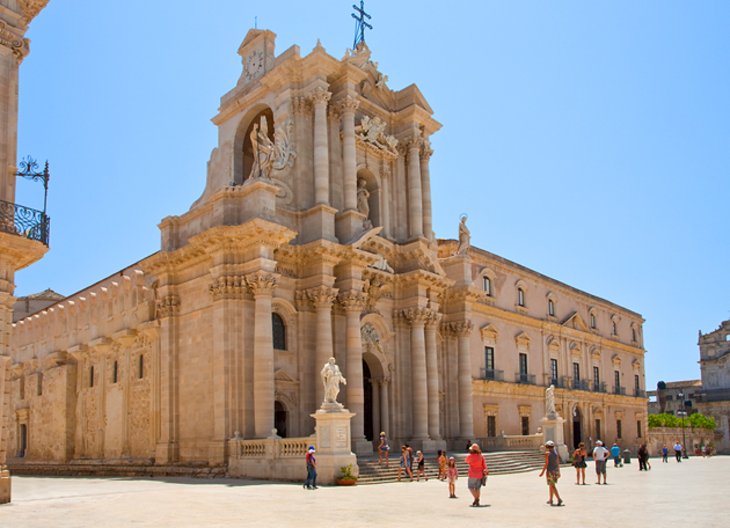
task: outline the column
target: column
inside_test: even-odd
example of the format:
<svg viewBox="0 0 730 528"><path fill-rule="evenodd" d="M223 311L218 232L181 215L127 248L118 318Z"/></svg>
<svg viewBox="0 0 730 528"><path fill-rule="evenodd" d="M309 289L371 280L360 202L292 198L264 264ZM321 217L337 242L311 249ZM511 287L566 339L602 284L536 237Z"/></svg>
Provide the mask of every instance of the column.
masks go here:
<svg viewBox="0 0 730 528"><path fill-rule="evenodd" d="M390 430L389 403L389 391L390 377L386 376L381 382L380 387L380 408L381 426L381 430L385 431L388 436L392 438L392 433Z"/></svg>
<svg viewBox="0 0 730 528"><path fill-rule="evenodd" d="M428 429L431 439L440 439L440 417L439 394L440 390L439 383L438 361L437 350L437 328L440 318L438 314L433 313L426 325L425 330L426 360L428 400Z"/></svg>
<svg viewBox="0 0 730 528"><path fill-rule="evenodd" d="M431 310L424 308L410 308L402 312L411 325L411 371L412 385L413 435L414 439L427 439L429 430L428 419L429 418L426 361L425 338L424 330L426 321L431 317Z"/></svg>
<svg viewBox="0 0 730 528"><path fill-rule="evenodd" d="M272 297L273 291L277 284L277 276L266 272L260 271L246 276L246 281L254 297L254 344L253 357L254 433L257 438L265 438L270 436L274 425L274 406L275 397L274 362L272 323Z"/></svg>
<svg viewBox="0 0 730 528"><path fill-rule="evenodd" d="M413 138L408 145L408 163L407 168L409 208L408 206L409 233L412 238L423 236L423 203L421 182L420 159L420 148L421 142L420 138Z"/></svg>
<svg viewBox="0 0 730 528"><path fill-rule="evenodd" d="M323 285L318 287L312 288L306 291L307 296L314 306L316 320L315 367L314 372L318 377L320 371L329 358L334 356L332 337L332 315L331 317L332 304L335 299L338 289ZM315 382L315 404L320 406L324 399L324 389L321 382Z"/></svg>
<svg viewBox="0 0 730 528"><path fill-rule="evenodd" d="M354 440L364 439L364 386L362 362L362 344L361 339L360 316L365 306L365 294L353 290L340 295L339 300L346 313L346 341L347 371L345 375L347 382L346 389L348 409L355 414L351 422L351 433Z"/></svg>
<svg viewBox="0 0 730 528"><path fill-rule="evenodd" d="M390 162L388 161L383 161L381 171L381 220L383 228L383 234L387 237L392 237L391 222L390 218L391 190L390 191L391 184L390 180L392 172Z"/></svg>
<svg viewBox="0 0 730 528"><path fill-rule="evenodd" d="M474 325L471 321L462 321L450 323L451 330L458 336L458 374L459 396L458 404L459 410L459 430L461 439L469 439L473 438L473 412L472 389L471 359L469 345L469 337Z"/></svg>
<svg viewBox="0 0 730 528"><path fill-rule="evenodd" d="M329 148L327 124L327 105L332 94L319 85L314 91L311 97L314 109L314 170L315 204L329 204L330 200L329 183Z"/></svg>
<svg viewBox="0 0 730 528"><path fill-rule="evenodd" d="M432 206L430 186L430 179L429 162L433 151L430 146L430 142L426 139L424 141L420 159L420 166L422 189L423 219L423 228L424 234L429 240L433 240L432 217Z"/></svg>
<svg viewBox="0 0 730 528"><path fill-rule="evenodd" d="M359 101L355 97L348 95L340 102L339 106L342 118L343 140L344 184L344 210L351 210L357 209L357 170L356 149L355 126L355 111L359 105Z"/></svg>

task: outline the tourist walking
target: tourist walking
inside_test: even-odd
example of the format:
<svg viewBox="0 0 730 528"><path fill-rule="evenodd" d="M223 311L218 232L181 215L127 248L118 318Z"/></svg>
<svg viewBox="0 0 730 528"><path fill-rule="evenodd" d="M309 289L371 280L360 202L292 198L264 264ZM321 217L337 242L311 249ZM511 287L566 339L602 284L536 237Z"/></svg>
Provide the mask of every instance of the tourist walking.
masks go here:
<svg viewBox="0 0 730 528"><path fill-rule="evenodd" d="M380 466L384 457L385 460L385 467L388 468L389 466L389 455L390 447L385 432L380 433L378 448L378 462Z"/></svg>
<svg viewBox="0 0 730 528"><path fill-rule="evenodd" d="M447 463L446 450L438 450L438 455L437 459L438 467L438 479L444 481L442 480L446 480L447 475L446 474Z"/></svg>
<svg viewBox="0 0 730 528"><path fill-rule="evenodd" d="M614 468L622 467L621 459L620 457L621 453L621 449L615 441L610 449L610 453L614 461Z"/></svg>
<svg viewBox="0 0 730 528"><path fill-rule="evenodd" d="M681 463L682 454L682 450L683 448L681 443L677 440L674 445L673 448L675 452L676 461L680 463Z"/></svg>
<svg viewBox="0 0 730 528"><path fill-rule="evenodd" d="M603 485L607 484L606 479L606 462L610 452L604 447L601 440L596 440L596 446L593 450L592 456L594 460L597 477L597 484L601 485L601 476L603 476Z"/></svg>
<svg viewBox="0 0 730 528"><path fill-rule="evenodd" d="M585 470L587 466L586 460L587 454L584 442L580 442L578 446L575 450L573 454L573 464L576 469L576 485L586 485L585 478Z"/></svg>
<svg viewBox="0 0 730 528"><path fill-rule="evenodd" d="M470 445L469 453L465 459L469 467L468 474L468 488L474 499L471 507L480 507L480 490L482 486L486 484L486 479L488 475L488 469L480 448L476 443Z"/></svg>
<svg viewBox="0 0 730 528"><path fill-rule="evenodd" d="M458 498L455 494L456 485L456 481L458 478L458 469L456 465L455 457L450 457L448 460L448 466L446 470L446 475L448 482L449 498Z"/></svg>
<svg viewBox="0 0 730 528"><path fill-rule="evenodd" d="M416 455L417 471L416 476L416 480L419 481L421 476L427 481L428 479L425 473L425 458L423 452L420 450L418 450Z"/></svg>
<svg viewBox="0 0 730 528"><path fill-rule="evenodd" d="M668 448L665 443L663 446L661 450L662 458L662 462L664 463L668 463Z"/></svg>
<svg viewBox="0 0 730 528"><path fill-rule="evenodd" d="M637 455L639 463L639 469L640 471L644 470L648 471L647 463L649 458L649 453L646 444L642 443L639 448Z"/></svg>
<svg viewBox="0 0 730 528"><path fill-rule="evenodd" d="M413 480L413 477L411 469L411 464L410 457L408 449L406 445L401 445L401 453L397 479L399 482L401 479L401 475L404 471L409 476L411 481Z"/></svg>
<svg viewBox="0 0 730 528"><path fill-rule="evenodd" d="M305 461L306 465L307 475L303 488L312 490L318 488L316 484L317 473L316 468L315 447L310 445L307 452L305 456Z"/></svg>
<svg viewBox="0 0 730 528"><path fill-rule="evenodd" d="M551 506L565 506L559 494L556 486L560 476L560 459L559 455L556 451L554 442L550 440L546 442L545 460L543 467L539 475L541 478L545 473L547 483L549 487L549 500L546 502ZM554 503L554 498L557 498L557 503Z"/></svg>

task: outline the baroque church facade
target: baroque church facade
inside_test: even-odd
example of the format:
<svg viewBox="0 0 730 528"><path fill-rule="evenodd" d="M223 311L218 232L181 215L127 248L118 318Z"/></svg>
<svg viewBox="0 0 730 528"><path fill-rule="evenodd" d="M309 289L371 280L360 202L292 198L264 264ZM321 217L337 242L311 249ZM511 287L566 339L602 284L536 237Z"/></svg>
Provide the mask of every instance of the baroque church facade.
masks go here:
<svg viewBox="0 0 730 528"><path fill-rule="evenodd" d="M437 239L432 228L429 137L442 127L416 85L392 91L364 44L337 60L318 45L304 57L296 45L276 56L272 31L251 29L239 49L244 66L238 84L223 97L214 120L220 136L209 162L204 192L186 213L161 220L161 250L93 285L14 323L10 336L9 409L5 416L9 462L16 467L35 464L111 463L226 466L230 438L308 437L314 430L313 413L324 399L318 371L334 356L347 380L339 399L352 413L352 448L357 454L370 453L381 429L393 440L427 450L461 447L467 439L478 439L490 449L504 447L509 439L535 438L545 411L545 388L554 384L557 412L565 418L565 443L603 439L633 448L647 435L642 316L471 245L464 218L459 241Z"/></svg>

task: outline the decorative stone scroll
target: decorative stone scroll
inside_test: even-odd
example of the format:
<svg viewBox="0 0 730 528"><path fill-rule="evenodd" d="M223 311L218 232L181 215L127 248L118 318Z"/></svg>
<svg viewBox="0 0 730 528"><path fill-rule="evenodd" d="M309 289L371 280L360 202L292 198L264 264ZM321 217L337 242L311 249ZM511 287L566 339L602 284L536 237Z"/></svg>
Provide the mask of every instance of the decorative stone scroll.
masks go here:
<svg viewBox="0 0 730 528"><path fill-rule="evenodd" d="M398 140L393 136L385 133L387 125L383 120L376 116L372 118L366 115L361 118L360 124L355 127L356 137L364 142L392 155L398 156Z"/></svg>

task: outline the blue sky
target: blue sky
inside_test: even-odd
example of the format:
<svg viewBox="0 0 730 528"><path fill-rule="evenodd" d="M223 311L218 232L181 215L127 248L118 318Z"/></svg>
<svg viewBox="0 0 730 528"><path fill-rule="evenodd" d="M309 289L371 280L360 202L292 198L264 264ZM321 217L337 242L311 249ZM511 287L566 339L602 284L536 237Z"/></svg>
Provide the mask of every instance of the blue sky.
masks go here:
<svg viewBox="0 0 730 528"><path fill-rule="evenodd" d="M468 212L473 244L644 315L647 383L699 377L697 331L709 332L730 315L728 188L730 164L730 3L722 1L500 2L366 1L375 28L365 38L393 90L417 83L444 128L434 136L431 169L435 231L439 237L456 238L459 214ZM167 215L184 213L203 190L207 159L217 140L212 122L221 96L234 86L241 70L238 46L253 23L277 33L277 54L296 43L306 55L320 38L327 51L339 59L352 44L355 23L350 16L353 1L261 2L218 0L214 2L118 0L100 2L52 0L30 27L31 53L21 66L18 153L50 160L52 175L49 203L52 224L50 253L40 262L16 275L16 296L51 288L68 295L160 249L157 223ZM42 206L41 186L21 181L17 203Z"/></svg>

